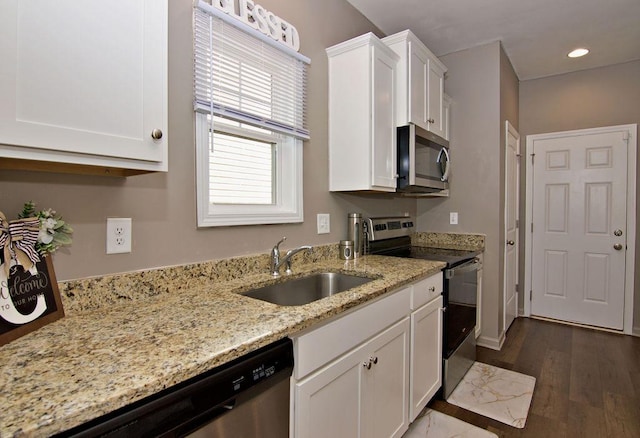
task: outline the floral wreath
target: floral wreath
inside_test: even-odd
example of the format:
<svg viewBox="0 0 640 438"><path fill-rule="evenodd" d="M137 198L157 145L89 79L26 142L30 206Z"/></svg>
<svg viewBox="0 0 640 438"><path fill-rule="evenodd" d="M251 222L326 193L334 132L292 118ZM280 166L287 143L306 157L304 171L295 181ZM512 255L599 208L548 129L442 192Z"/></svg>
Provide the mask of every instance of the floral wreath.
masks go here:
<svg viewBox="0 0 640 438"><path fill-rule="evenodd" d="M7 274L12 265L22 265L25 270L33 271L36 263L40 260L40 256L45 257L53 253L62 246L71 244L73 229L52 208L35 212L35 204L32 200L25 203L22 211L18 216L18 220L8 221L4 214L0 211L0 253L3 257L5 270Z"/></svg>

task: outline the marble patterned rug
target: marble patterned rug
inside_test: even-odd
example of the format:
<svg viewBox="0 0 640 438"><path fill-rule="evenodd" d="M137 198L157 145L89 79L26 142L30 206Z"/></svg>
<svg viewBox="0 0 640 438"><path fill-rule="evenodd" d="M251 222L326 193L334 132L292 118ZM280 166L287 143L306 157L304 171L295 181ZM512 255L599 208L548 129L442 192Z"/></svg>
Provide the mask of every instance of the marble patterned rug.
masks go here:
<svg viewBox="0 0 640 438"><path fill-rule="evenodd" d="M536 379L530 376L478 362L475 362L447 400L447 402L514 427L519 428L524 428L533 394Z"/></svg>
<svg viewBox="0 0 640 438"><path fill-rule="evenodd" d="M409 429L403 436L403 438L497 438L496 434L467 423L455 418L430 409L426 409L422 416L417 418L411 425Z"/></svg>

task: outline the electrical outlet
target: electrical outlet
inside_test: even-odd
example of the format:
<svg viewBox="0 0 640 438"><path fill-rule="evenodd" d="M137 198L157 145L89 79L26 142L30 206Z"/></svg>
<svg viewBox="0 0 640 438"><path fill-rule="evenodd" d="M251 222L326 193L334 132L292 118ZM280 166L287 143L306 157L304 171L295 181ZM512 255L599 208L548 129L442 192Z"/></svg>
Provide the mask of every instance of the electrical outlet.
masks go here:
<svg viewBox="0 0 640 438"><path fill-rule="evenodd" d="M330 233L330 214L317 214L317 233L320 234L325 234Z"/></svg>
<svg viewBox="0 0 640 438"><path fill-rule="evenodd" d="M450 224L453 225L457 225L458 223L458 212L450 212Z"/></svg>
<svg viewBox="0 0 640 438"><path fill-rule="evenodd" d="M130 218L107 218L106 237L106 254L131 253L132 219Z"/></svg>

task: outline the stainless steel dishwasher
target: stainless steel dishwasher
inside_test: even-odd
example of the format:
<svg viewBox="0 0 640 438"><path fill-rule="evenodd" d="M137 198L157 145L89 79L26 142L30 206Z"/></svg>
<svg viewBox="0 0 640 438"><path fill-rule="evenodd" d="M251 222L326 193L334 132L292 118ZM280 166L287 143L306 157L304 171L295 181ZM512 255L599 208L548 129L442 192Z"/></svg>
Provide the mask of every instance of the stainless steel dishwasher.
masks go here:
<svg viewBox="0 0 640 438"><path fill-rule="evenodd" d="M233 438L246 437L280 438L289 436L289 404L290 396L289 381L293 368L293 352L291 339L282 339L236 360L128 406L57 435L75 437L190 437L194 438L207 437Z"/></svg>

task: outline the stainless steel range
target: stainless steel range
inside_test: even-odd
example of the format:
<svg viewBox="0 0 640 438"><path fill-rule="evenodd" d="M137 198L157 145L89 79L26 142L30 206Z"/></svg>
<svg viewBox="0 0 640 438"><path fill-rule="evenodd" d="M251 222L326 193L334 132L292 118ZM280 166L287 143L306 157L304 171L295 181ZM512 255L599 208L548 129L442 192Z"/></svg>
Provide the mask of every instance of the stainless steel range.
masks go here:
<svg viewBox="0 0 640 438"><path fill-rule="evenodd" d="M363 226L365 237L365 253L372 254L440 261L445 262L443 297L444 306L443 349L443 398L447 398L474 362L476 357L475 338L477 299L477 272L481 268L480 251L411 246L411 236L414 230L414 220L409 217L377 217L365 219Z"/></svg>

